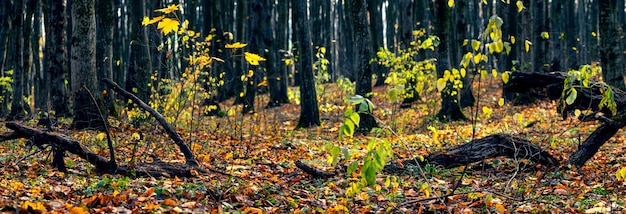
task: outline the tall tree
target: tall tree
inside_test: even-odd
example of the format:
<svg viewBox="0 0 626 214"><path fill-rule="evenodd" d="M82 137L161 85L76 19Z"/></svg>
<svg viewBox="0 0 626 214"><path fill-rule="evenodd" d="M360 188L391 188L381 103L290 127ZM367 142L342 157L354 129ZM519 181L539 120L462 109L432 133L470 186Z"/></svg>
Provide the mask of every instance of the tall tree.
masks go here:
<svg viewBox="0 0 626 214"><path fill-rule="evenodd" d="M131 26L131 48L129 69L127 74L128 76L126 84L126 89L130 91L136 91L138 97L142 100L147 102L149 98L150 90L148 85L152 71L152 62L147 28L141 24L143 18L147 16L146 5L146 0L140 0L135 2L130 3L131 13L131 18L130 22Z"/></svg>
<svg viewBox="0 0 626 214"><path fill-rule="evenodd" d="M450 9L446 1L437 1L435 8L435 27L434 31L435 35L439 37L441 41L438 47L437 68L437 78L443 78L445 71L450 69L450 63L449 58L450 54L448 46L449 46L451 41L450 28ZM454 90L451 81L447 81L446 88L440 92L442 100L441 108L437 114L437 118L441 121L445 121L464 120L466 117L461 110L458 100L458 92L455 88Z"/></svg>
<svg viewBox="0 0 626 214"><path fill-rule="evenodd" d="M8 50L10 46L10 34L12 31L12 18L9 14L9 10L13 7L11 1L3 1L0 4L0 25L5 26L0 29L0 77L7 77L8 75L5 71L5 69L10 60L8 60L9 53ZM6 85L2 84L0 87L0 97L3 97L0 100L0 117L4 117L8 112L8 106L10 94L9 89Z"/></svg>
<svg viewBox="0 0 626 214"><path fill-rule="evenodd" d="M97 66L96 64L98 79L105 79L103 78L112 79L113 77L113 46L114 24L115 23L114 16L114 0L98 0L96 4L97 12L96 16L97 44L96 58ZM105 98L109 107L115 104L112 95L114 93L108 93ZM101 83L99 88L105 88L106 84Z"/></svg>
<svg viewBox="0 0 626 214"><path fill-rule="evenodd" d="M372 35L372 47L374 52L380 48L384 47L384 39L383 35L384 31L383 29L382 4L382 0L370 0L367 6L370 17L370 28ZM372 69L377 75L377 77L375 85L378 86L383 85L389 69L376 63L372 63Z"/></svg>
<svg viewBox="0 0 626 214"><path fill-rule="evenodd" d="M356 63L355 67L357 72L356 79L356 94L366 97L372 97L368 94L372 91L372 68L370 62L369 62L373 57L371 41L371 37L368 29L366 4L365 0L351 0L350 5L354 26L354 41L359 41L354 43L356 51Z"/></svg>
<svg viewBox="0 0 626 214"><path fill-rule="evenodd" d="M46 107L45 111L54 110L56 117L63 117L71 114L69 106L70 99L68 86L66 83L68 80L68 53L66 47L67 37L66 33L67 21L65 10L66 6L63 1L51 0L47 0L45 4L46 37L45 56L45 85L49 90L45 96Z"/></svg>
<svg viewBox="0 0 626 214"><path fill-rule="evenodd" d="M300 94L301 100L300 104L301 108L299 121L296 127L300 128L321 125L314 79L313 74L311 54L312 54L311 39L308 16L307 15L307 5L306 1L296 0L292 0L291 2L293 6L293 20L299 27L297 32L299 53L299 63L301 69L298 74L300 75L301 82L300 87Z"/></svg>
<svg viewBox="0 0 626 214"><path fill-rule="evenodd" d="M264 40L265 46L267 46L269 50L267 58L267 80L270 91L270 99L267 106L270 107L280 106L281 104L288 103L286 81L287 77L286 72L286 66L282 65L279 58L281 49L285 50L286 48L287 33L286 29L287 23L287 17L288 5L286 4L287 0L280 0L278 4L272 4L272 9L273 13L266 17L264 26L270 26L271 30L267 28L264 32Z"/></svg>
<svg viewBox="0 0 626 214"><path fill-rule="evenodd" d="M77 129L100 129L104 128L104 122L100 118L101 113L97 107L96 102L100 107L103 102L101 94L98 89L96 70L96 29L95 6L95 0L82 0L80 1L73 1L71 7L72 29L71 68L72 75L71 86L73 101L73 109L74 119L71 126ZM96 103L92 101L92 95L95 99Z"/></svg>
<svg viewBox="0 0 626 214"><path fill-rule="evenodd" d="M22 119L28 116L31 111L29 103L25 101L25 98L29 96L28 78L32 63L31 41L32 21L33 9L35 1L33 0L21 0L14 3L16 15L14 19L14 24L17 35L15 39L16 46L15 51L16 56L14 59L13 87L11 110L8 117L12 119Z"/></svg>
<svg viewBox="0 0 626 214"><path fill-rule="evenodd" d="M270 27L264 24L263 20L268 13L265 3L269 3L269 1L259 0L252 0L248 2L252 12L249 17L250 36L248 44L249 51L263 55L265 49L264 44L264 35L266 30ZM263 70L258 66L250 65L248 62L248 71L252 71L247 74L248 79L245 86L246 90L243 105L243 113L249 113L255 110L254 104L258 81L263 75Z"/></svg>
<svg viewBox="0 0 626 214"><path fill-rule="evenodd" d="M624 83L623 66L622 68L623 59L619 44L618 46L621 34L617 14L617 0L599 0L599 16L598 16L600 28L600 61L603 68L603 79L610 85L623 90L626 90L626 86Z"/></svg>
<svg viewBox="0 0 626 214"><path fill-rule="evenodd" d="M547 56L548 50L548 40L542 36L544 32L548 32L548 22L546 18L546 10L548 1L544 0L531 0L531 3L534 23L533 26L533 45L532 52L533 62L532 67L534 72L540 72L548 70L544 65L549 63L549 53Z"/></svg>

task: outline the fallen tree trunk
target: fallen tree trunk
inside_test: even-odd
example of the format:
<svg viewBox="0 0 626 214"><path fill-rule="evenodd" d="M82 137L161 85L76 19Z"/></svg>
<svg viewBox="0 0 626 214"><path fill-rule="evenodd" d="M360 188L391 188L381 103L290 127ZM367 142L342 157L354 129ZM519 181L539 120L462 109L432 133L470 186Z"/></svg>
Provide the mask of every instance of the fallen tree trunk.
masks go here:
<svg viewBox="0 0 626 214"><path fill-rule="evenodd" d="M602 92L608 89L610 86L591 81L588 88L580 87L576 87L577 96L574 102L570 105L565 105L565 102L560 102L559 110L565 119L566 117L577 109L583 110L589 109L595 112L593 115L582 115L579 119L586 121L599 120L602 124L587 137L583 143L579 145L577 151L570 156L568 163L579 168L583 166L599 149L603 145L624 126L626 126L626 92L612 87L613 96L617 109L615 116L607 107L599 108L602 98ZM525 93L554 100L561 99L561 95L564 88L564 82L568 76L564 73L555 72L553 73L542 73L516 72L511 73L509 82L504 85L504 89L516 93ZM599 112L608 117L597 114ZM576 81L574 84L582 85Z"/></svg>
<svg viewBox="0 0 626 214"><path fill-rule="evenodd" d="M4 141L22 138L30 139L33 144L42 148L50 144L54 149L68 152L74 154L87 161L91 164L95 166L95 171L113 174L120 174L132 176L144 177L148 176L155 177L170 177L174 176L183 177L189 177L196 174L192 171L205 172L204 170L200 169L196 166L166 163L156 159L152 162L139 164L132 168L125 166L117 166L111 163L105 158L93 152L79 142L70 138L65 135L53 132L47 132L34 128L29 127L13 122L7 122L6 126L13 131L0 135L0 141Z"/></svg>
<svg viewBox="0 0 626 214"><path fill-rule="evenodd" d="M452 168L482 161L491 158L500 157L504 157L516 159L525 159L550 167L559 166L558 160L538 146L524 139L503 134L495 134L480 139L476 139L441 152L436 152L426 155L423 161L419 158L402 161L402 165L407 166L411 165L422 166L427 163L448 168ZM306 173L311 175L315 178L326 178L335 175L335 173L326 172L305 165L298 161L295 165ZM391 173L397 173L402 172L405 168L396 164L392 163L385 166L384 170Z"/></svg>
<svg viewBox="0 0 626 214"><path fill-rule="evenodd" d="M424 157L424 162L419 159L405 160L402 165L415 165L428 163L441 166L445 168L452 168L462 166L471 163L482 161L486 159L498 157L505 157L515 159L526 159L549 167L558 166L559 164L558 160L538 146L524 139L503 134L496 134L482 138L473 140L463 144L454 147L442 152L434 152Z"/></svg>

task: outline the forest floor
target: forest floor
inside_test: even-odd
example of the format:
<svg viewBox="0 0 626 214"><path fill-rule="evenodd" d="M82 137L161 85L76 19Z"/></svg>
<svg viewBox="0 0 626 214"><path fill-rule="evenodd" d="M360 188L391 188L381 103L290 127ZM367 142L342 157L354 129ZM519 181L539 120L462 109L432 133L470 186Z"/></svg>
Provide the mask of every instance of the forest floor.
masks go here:
<svg viewBox="0 0 626 214"><path fill-rule="evenodd" d="M438 103L421 101L406 110L383 99L387 87L375 87L373 103L377 106L373 114L396 134L358 135L351 139L338 140L338 133L346 106L344 100L346 96L335 83L327 85L320 101L322 127L294 130L299 116L299 105L294 102L276 108L264 109L268 95L259 95L256 114L243 116L238 113L221 117L194 116L194 120L176 123L178 131L192 149L202 167L223 171L234 176L227 176L216 173L201 174L191 178L135 178L118 175L101 174L91 171L92 166L73 155L66 155L67 174L50 168L51 154L47 151L26 150L27 139L0 142L0 211L30 211L84 213L89 212L126 212L297 213L350 213L389 212L412 213L426 212L479 213L528 213L623 212L626 201L626 187L624 181L616 181L615 172L626 164L626 134L621 130L591 159L580 169L557 168L551 169L523 160L503 158L488 159L478 164L450 169L431 167L424 169L424 173L379 174L374 186L361 188L356 194L346 194L347 189L360 179L358 174L348 177L343 174L327 179L314 179L293 165L298 160L320 169L335 171L327 162L329 154L323 147L329 142L352 150L351 160L339 161L340 166L363 157L369 136L391 141L394 155L391 162L414 158L493 134L504 133L524 138L540 146L563 163L598 124L594 122L581 122L574 118L564 119L557 114L555 101L541 101L526 106L498 105L501 85L493 81L480 89L475 85L475 94L480 92L479 112L469 107L463 110L471 120L445 123L434 120ZM118 119L110 118L118 163L150 161L149 153L165 161L184 162L183 157L161 128L152 119L134 120L126 112ZM103 134L92 131L76 131L60 129L59 131L79 141L106 157L107 151ZM225 112L236 108L230 100L220 105ZM35 121L23 121L25 125L34 126ZM422 100L438 100L434 95ZM491 112L481 110L486 105ZM9 131L2 126L0 133Z"/></svg>

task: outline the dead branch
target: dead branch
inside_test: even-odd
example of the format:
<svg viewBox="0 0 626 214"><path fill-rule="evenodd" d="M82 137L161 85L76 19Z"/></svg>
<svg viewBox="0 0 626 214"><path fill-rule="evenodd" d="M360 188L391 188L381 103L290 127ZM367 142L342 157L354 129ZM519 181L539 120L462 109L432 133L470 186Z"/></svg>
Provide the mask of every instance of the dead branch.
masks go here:
<svg viewBox="0 0 626 214"><path fill-rule="evenodd" d="M161 125L165 130L170 137L179 148L185 157L186 161L186 164L193 166L197 166L199 165L194 156L192 152L177 132L170 126L162 115L134 95L128 92L119 86L114 82L108 79L102 80L113 89L121 95L131 100L143 109L149 112Z"/></svg>

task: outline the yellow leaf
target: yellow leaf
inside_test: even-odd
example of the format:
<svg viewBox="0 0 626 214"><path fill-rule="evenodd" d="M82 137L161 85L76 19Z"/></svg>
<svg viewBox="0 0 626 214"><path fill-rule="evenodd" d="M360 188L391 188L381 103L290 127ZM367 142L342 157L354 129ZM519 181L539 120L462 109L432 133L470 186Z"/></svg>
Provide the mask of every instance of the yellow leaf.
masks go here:
<svg viewBox="0 0 626 214"><path fill-rule="evenodd" d="M479 53L476 53L478 54L474 55L473 60L474 64L479 64L481 59L481 55L483 54Z"/></svg>
<svg viewBox="0 0 626 214"><path fill-rule="evenodd" d="M596 37L597 35L595 31L592 31L591 34L593 37Z"/></svg>
<svg viewBox="0 0 626 214"><path fill-rule="evenodd" d="M461 77L465 77L466 75L466 69L465 68L461 68L460 71L460 73Z"/></svg>
<svg viewBox="0 0 626 214"><path fill-rule="evenodd" d="M430 197L430 193L428 183L424 183L421 185L421 189L420 191L424 192L424 193L426 197Z"/></svg>
<svg viewBox="0 0 626 214"><path fill-rule="evenodd" d="M510 38L511 44L515 44L515 36L511 36L511 40Z"/></svg>
<svg viewBox="0 0 626 214"><path fill-rule="evenodd" d="M286 65L290 65L292 61L291 59L285 59L284 61Z"/></svg>
<svg viewBox="0 0 626 214"><path fill-rule="evenodd" d="M178 31L180 23L176 20L168 18L165 18L157 24L157 29L161 29L164 34L164 35L168 35L170 32L174 31L174 32Z"/></svg>
<svg viewBox="0 0 626 214"><path fill-rule="evenodd" d="M464 39L462 46L466 46L468 43L468 39Z"/></svg>
<svg viewBox="0 0 626 214"><path fill-rule="evenodd" d="M500 53L504 50L504 45L502 41L497 41L499 42L495 42L494 46L495 48L495 52Z"/></svg>
<svg viewBox="0 0 626 214"><path fill-rule="evenodd" d="M478 51L479 48L481 43L480 41L476 40L473 39L471 43L471 45L474 50L474 51Z"/></svg>
<svg viewBox="0 0 626 214"><path fill-rule="evenodd" d="M623 167L616 172L616 176L617 180L626 180L626 167Z"/></svg>
<svg viewBox="0 0 626 214"><path fill-rule="evenodd" d="M437 88L439 92L443 91L445 88L447 83L445 79L443 78L439 78L437 81Z"/></svg>
<svg viewBox="0 0 626 214"><path fill-rule="evenodd" d="M485 6L486 5L488 4L487 0L482 0L482 2Z"/></svg>
<svg viewBox="0 0 626 214"><path fill-rule="evenodd" d="M504 98L499 98L498 103L499 106L503 106L505 103L505 102Z"/></svg>
<svg viewBox="0 0 626 214"><path fill-rule="evenodd" d="M234 116L235 114L235 109L231 108L232 109L229 109L228 113L227 111L228 115L229 116Z"/></svg>
<svg viewBox="0 0 626 214"><path fill-rule="evenodd" d="M256 54L247 52L244 52L245 58L247 62L251 65L259 65L259 61L266 61L266 59Z"/></svg>
<svg viewBox="0 0 626 214"><path fill-rule="evenodd" d="M148 25L153 24L165 18L164 16L157 16L159 17L155 17L152 19L147 18L149 17L144 17L142 23L143 27L144 26Z"/></svg>
<svg viewBox="0 0 626 214"><path fill-rule="evenodd" d="M492 111L489 107L485 106L484 107L483 105L482 110L486 118L487 116L487 118L491 117Z"/></svg>
<svg viewBox="0 0 626 214"><path fill-rule="evenodd" d="M247 46L247 44L238 42L236 42L232 44L227 44L226 43L225 48L234 49L239 49Z"/></svg>
<svg viewBox="0 0 626 214"><path fill-rule="evenodd" d="M106 134L101 132L102 133L97 134L96 139L99 141L103 141L106 136Z"/></svg>
<svg viewBox="0 0 626 214"><path fill-rule="evenodd" d="M531 44L532 46L532 42L528 41L530 40L525 40L525 51L528 52L530 47Z"/></svg>
<svg viewBox="0 0 626 214"><path fill-rule="evenodd" d="M498 74L496 69L492 69L491 72L494 78L497 77L497 73Z"/></svg>
<svg viewBox="0 0 626 214"><path fill-rule="evenodd" d="M140 134L136 132L134 132L131 136L132 139L135 140L140 140L141 138Z"/></svg>
<svg viewBox="0 0 626 214"><path fill-rule="evenodd" d="M21 208L24 210L37 211L45 211L45 207L44 207L43 203L39 202L32 202L26 201L21 204Z"/></svg>
<svg viewBox="0 0 626 214"><path fill-rule="evenodd" d="M520 0L518 0L516 3L516 5L518 9L518 13L522 13L520 12L525 8L522 1Z"/></svg>
<svg viewBox="0 0 626 214"><path fill-rule="evenodd" d="M454 0L448 0L448 5L449 7L453 7L454 5Z"/></svg>
<svg viewBox="0 0 626 214"><path fill-rule="evenodd" d="M171 5L166 8L158 9L154 11L156 12L160 12L166 14L167 14L171 13L179 9L179 5L171 4L173 5Z"/></svg>
<svg viewBox="0 0 626 214"><path fill-rule="evenodd" d="M324 47L320 47L319 50L320 53L325 54L326 50L326 48Z"/></svg>
<svg viewBox="0 0 626 214"><path fill-rule="evenodd" d="M508 84L509 78L510 77L508 72L504 72L502 75L502 79L505 85L507 82Z"/></svg>
<svg viewBox="0 0 626 214"><path fill-rule="evenodd" d="M541 37L545 39L549 39L549 33L545 31L541 33Z"/></svg>

